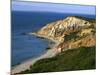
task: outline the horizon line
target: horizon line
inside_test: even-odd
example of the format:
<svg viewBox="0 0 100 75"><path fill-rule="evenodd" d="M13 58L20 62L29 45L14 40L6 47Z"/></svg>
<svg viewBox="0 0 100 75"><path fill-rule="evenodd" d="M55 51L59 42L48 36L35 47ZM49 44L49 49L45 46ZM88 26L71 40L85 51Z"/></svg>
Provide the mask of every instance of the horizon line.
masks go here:
<svg viewBox="0 0 100 75"><path fill-rule="evenodd" d="M85 5L81 5L71 4L55 3L51 3L39 2L27 2L23 1L25 2L21 1L12 1L12 8L11 6L12 9L10 10L15 11L32 11L36 12L34 11L39 12L50 12L65 13L72 13L76 14L74 13L79 14L88 14L95 15L96 13L96 8L97 7L93 6L88 5L90 6Z"/></svg>

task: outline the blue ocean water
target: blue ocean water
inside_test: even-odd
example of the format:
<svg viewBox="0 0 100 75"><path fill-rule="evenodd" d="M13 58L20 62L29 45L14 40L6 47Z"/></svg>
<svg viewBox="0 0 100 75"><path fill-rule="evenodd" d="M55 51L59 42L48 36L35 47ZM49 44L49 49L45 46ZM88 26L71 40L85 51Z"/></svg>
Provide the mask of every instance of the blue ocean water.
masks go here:
<svg viewBox="0 0 100 75"><path fill-rule="evenodd" d="M31 58L35 58L41 55L46 52L45 49L47 48L48 44L48 40L41 39L34 36L28 35L24 33L34 32L38 30L42 27L48 23L59 20L59 19L63 19L67 17L68 16L81 16L89 18L95 18L95 15L90 15L74 14L70 14L66 13L66 14L57 13L41 12L28 12L16 11L12 11L11 16L12 20L11 18L11 24L12 22L11 27L12 27L11 30L12 34L11 41L12 42L11 47L12 51L11 49L11 60L12 64L10 65L15 65L27 60Z"/></svg>

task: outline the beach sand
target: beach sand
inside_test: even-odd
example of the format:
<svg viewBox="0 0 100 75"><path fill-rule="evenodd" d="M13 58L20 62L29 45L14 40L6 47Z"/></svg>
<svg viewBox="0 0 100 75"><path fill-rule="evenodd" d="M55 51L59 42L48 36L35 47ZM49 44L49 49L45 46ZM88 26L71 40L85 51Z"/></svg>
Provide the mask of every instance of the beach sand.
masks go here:
<svg viewBox="0 0 100 75"><path fill-rule="evenodd" d="M24 71L30 68L31 64L32 65L37 61L41 59L54 57L57 53L56 47L58 46L59 42L53 39L46 36L39 35L35 33L30 33L30 35L33 35L38 37L42 37L42 38L50 40L50 41L55 43L52 48L48 49L47 52L40 56L36 58L32 58L20 64L13 67L12 66L11 74L15 74L20 72L23 71Z"/></svg>

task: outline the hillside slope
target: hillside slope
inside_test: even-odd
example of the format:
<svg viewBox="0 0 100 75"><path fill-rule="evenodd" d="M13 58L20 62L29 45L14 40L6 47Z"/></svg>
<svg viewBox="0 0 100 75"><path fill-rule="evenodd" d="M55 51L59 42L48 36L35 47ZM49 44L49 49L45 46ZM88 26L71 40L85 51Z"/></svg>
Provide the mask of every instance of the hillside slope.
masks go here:
<svg viewBox="0 0 100 75"><path fill-rule="evenodd" d="M46 72L50 72L65 71L80 70L94 69L96 68L96 64L95 59L96 61L95 56L95 46L91 47L82 47L75 49L71 49L67 51L61 53L56 56L56 57L44 59L39 60L38 62L31 66L29 70L23 71L20 73L35 73Z"/></svg>

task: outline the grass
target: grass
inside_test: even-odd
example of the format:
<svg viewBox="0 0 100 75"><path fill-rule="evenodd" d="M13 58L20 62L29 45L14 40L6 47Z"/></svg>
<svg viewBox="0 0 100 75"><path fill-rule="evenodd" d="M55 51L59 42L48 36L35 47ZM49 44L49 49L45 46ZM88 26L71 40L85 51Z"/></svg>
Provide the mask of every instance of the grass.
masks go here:
<svg viewBox="0 0 100 75"><path fill-rule="evenodd" d="M67 51L63 52L52 58L42 59L38 61L33 65L31 66L29 70L23 71L20 73L37 73L48 72L52 72L65 71L80 70L95 69L96 67L96 55L95 57L96 53L95 54L96 50L95 52L95 46L93 47L81 47L77 49L71 49Z"/></svg>

